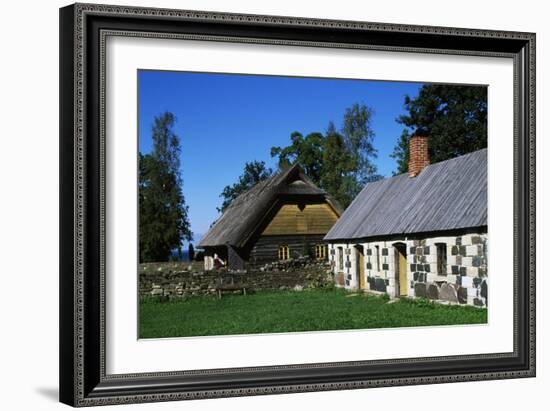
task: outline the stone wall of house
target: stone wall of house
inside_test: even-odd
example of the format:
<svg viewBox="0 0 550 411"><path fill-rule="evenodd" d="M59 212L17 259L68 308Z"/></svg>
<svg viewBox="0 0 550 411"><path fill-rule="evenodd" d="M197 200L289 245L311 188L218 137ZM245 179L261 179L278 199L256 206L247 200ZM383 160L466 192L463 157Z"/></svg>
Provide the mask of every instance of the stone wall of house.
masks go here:
<svg viewBox="0 0 550 411"><path fill-rule="evenodd" d="M144 296L163 296L171 298L183 298L198 295L215 294L218 285L239 284L245 284L248 291L264 289L287 289L332 286L334 279L328 263L324 261L315 261L307 259L298 259L268 264L245 271L230 271L223 269L219 270L199 271L193 269L188 263L182 262L158 263L145 263L139 265L139 295Z"/></svg>
<svg viewBox="0 0 550 411"><path fill-rule="evenodd" d="M421 238L406 238L381 241L329 244L329 257L335 278L341 280L337 285L356 290L360 286L359 247L361 245L364 258L364 288L372 292L389 294L391 298L399 297L399 263L397 246L401 245L405 251L407 264L407 297L424 297L429 299L478 306L488 306L487 234L469 233L464 235ZM438 245L445 248L445 254L441 250L438 258Z"/></svg>

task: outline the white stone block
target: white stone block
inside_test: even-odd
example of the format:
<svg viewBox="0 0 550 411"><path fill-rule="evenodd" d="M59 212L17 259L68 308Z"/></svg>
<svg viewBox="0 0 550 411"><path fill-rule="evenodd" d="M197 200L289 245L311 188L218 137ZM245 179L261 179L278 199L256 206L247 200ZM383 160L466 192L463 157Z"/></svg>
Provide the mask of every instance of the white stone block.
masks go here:
<svg viewBox="0 0 550 411"><path fill-rule="evenodd" d="M472 236L473 235L470 234L462 236L462 245L465 246L471 246L472 244Z"/></svg>
<svg viewBox="0 0 550 411"><path fill-rule="evenodd" d="M478 289L476 288L472 288L468 287L467 290L467 295L473 297L477 297L478 295Z"/></svg>
<svg viewBox="0 0 550 411"><path fill-rule="evenodd" d="M433 282L437 280L438 279L438 275L433 273L428 273L427 276L427 282Z"/></svg>
<svg viewBox="0 0 550 411"><path fill-rule="evenodd" d="M467 267L467 276L472 277L478 277L479 272L477 267Z"/></svg>
<svg viewBox="0 0 550 411"><path fill-rule="evenodd" d="M461 261L462 259L461 265L464 266L472 266L473 257L462 257Z"/></svg>
<svg viewBox="0 0 550 411"><path fill-rule="evenodd" d="M426 243L428 244L426 245L433 245L437 244L442 243L453 245L454 245L455 241L455 237L441 236L443 237L436 237L428 239Z"/></svg>
<svg viewBox="0 0 550 411"><path fill-rule="evenodd" d="M478 254L478 246L476 245L466 246L466 254L470 256L477 256Z"/></svg>
<svg viewBox="0 0 550 411"><path fill-rule="evenodd" d="M437 256L435 254L431 254L426 256L426 262L429 263L437 263Z"/></svg>
<svg viewBox="0 0 550 411"><path fill-rule="evenodd" d="M468 288L472 287L473 281L471 277L463 276L462 275L461 281L461 285L466 288Z"/></svg>
<svg viewBox="0 0 550 411"><path fill-rule="evenodd" d="M451 255L450 256L448 252L447 261L448 265L456 265L456 256Z"/></svg>

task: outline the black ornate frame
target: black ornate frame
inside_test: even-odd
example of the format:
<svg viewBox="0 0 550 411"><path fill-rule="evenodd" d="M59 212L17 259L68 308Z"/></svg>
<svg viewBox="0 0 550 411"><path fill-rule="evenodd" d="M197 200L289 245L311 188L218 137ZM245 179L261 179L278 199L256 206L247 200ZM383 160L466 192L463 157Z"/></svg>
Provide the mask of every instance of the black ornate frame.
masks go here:
<svg viewBox="0 0 550 411"><path fill-rule="evenodd" d="M76 4L60 9L60 196L61 212L60 235L60 401L71 405L82 406L297 392L526 377L535 376L535 33L495 31L267 16L82 4ZM106 375L105 370L105 314L104 285L105 183L104 146L105 38L112 35L165 38L174 38L324 47L350 48L512 58L514 63L514 351L509 353L393 360L385 360L208 370L193 370L127 375Z"/></svg>

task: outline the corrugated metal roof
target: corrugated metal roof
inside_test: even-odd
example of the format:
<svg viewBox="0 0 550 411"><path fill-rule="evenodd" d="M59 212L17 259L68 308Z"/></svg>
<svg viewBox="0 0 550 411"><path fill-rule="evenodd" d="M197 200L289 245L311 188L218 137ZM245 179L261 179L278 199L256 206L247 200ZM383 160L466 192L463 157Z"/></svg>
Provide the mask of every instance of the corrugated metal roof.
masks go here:
<svg viewBox="0 0 550 411"><path fill-rule="evenodd" d="M306 176L298 165L294 165L259 183L249 190L236 198L200 241L198 247L218 246L228 244L239 247L243 245L276 201L280 198L293 195L323 197L340 215L341 211L340 206Z"/></svg>
<svg viewBox="0 0 550 411"><path fill-rule="evenodd" d="M487 148L478 151L428 166L416 177L409 177L407 173L390 178L367 184L342 215L325 237L326 240L355 239L390 235L440 231L485 226L487 225Z"/></svg>

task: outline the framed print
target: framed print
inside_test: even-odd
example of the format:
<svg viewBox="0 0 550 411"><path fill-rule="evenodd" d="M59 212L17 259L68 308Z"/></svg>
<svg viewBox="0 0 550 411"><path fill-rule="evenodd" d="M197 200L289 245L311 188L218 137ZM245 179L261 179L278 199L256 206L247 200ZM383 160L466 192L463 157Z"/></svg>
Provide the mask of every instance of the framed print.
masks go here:
<svg viewBox="0 0 550 411"><path fill-rule="evenodd" d="M529 33L82 4L60 9L60 202L61 206L60 329L60 400L66 404L82 406L529 377L535 376L535 34Z"/></svg>

